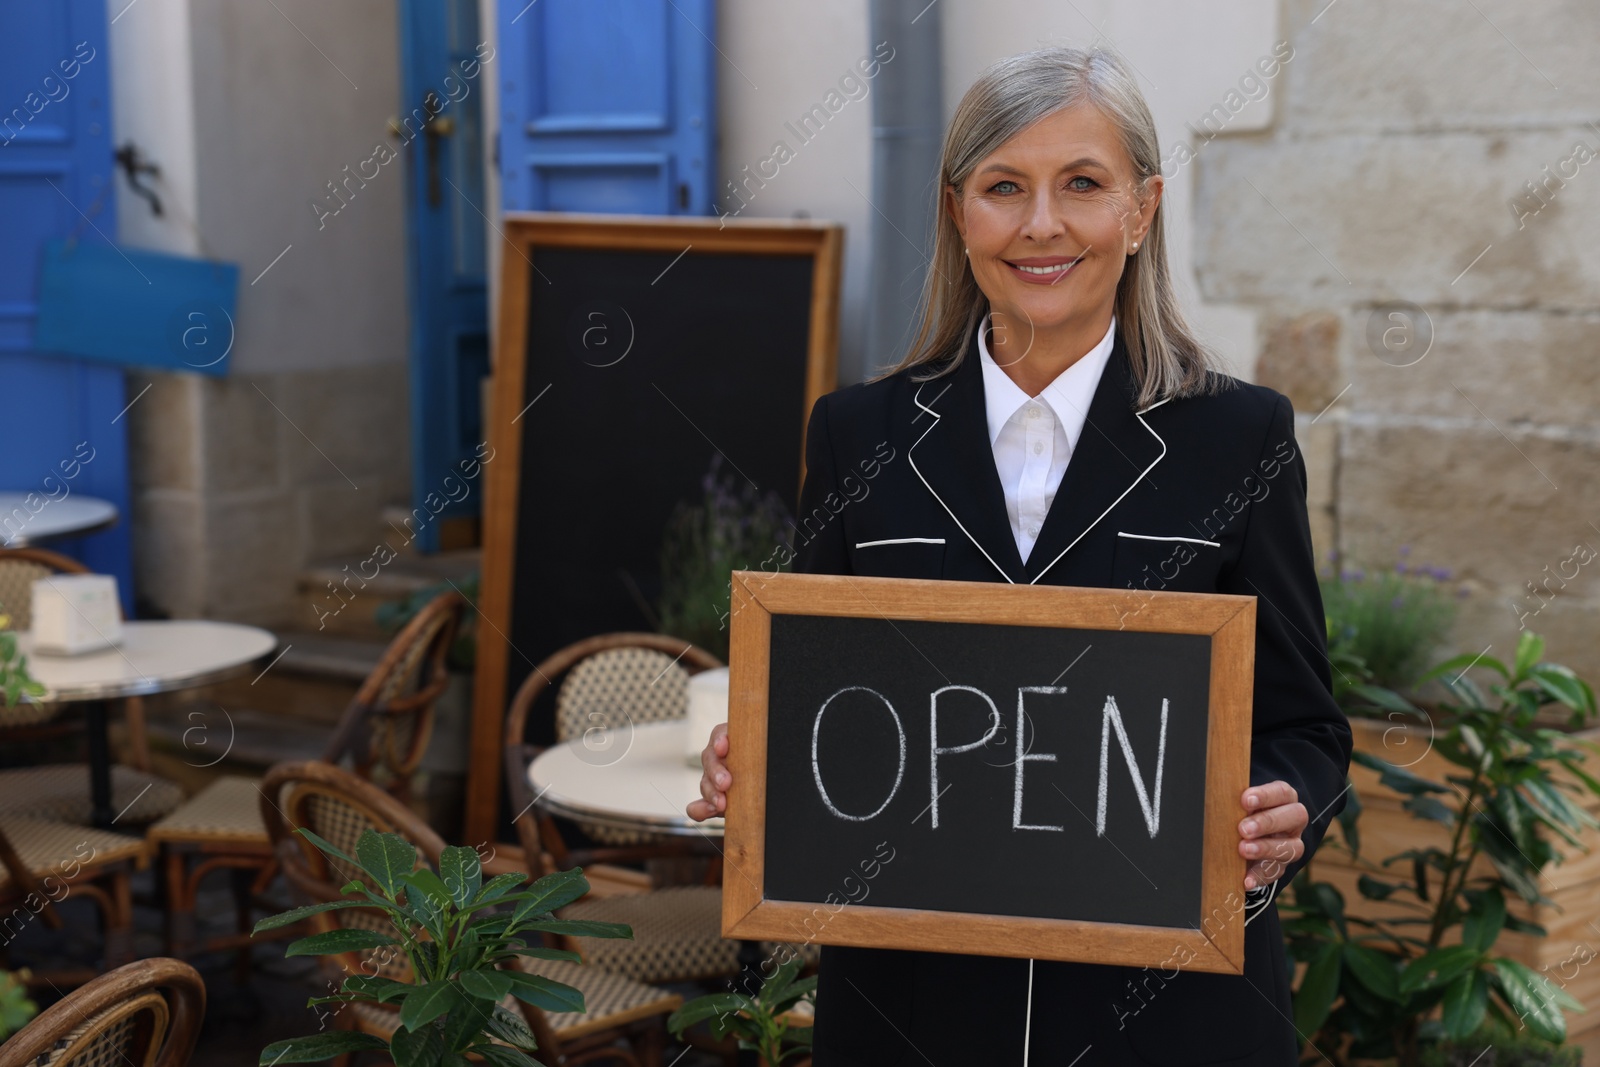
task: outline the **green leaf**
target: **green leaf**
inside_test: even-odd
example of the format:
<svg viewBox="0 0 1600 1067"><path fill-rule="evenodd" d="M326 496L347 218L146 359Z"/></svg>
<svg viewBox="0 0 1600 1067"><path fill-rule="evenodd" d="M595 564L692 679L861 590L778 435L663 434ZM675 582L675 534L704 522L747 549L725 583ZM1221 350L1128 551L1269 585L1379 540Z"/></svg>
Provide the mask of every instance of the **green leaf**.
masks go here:
<svg viewBox="0 0 1600 1067"><path fill-rule="evenodd" d="M513 978L509 973L492 969L463 971L459 977L462 988L470 996L493 1003L502 1000L512 990Z"/></svg>
<svg viewBox="0 0 1600 1067"><path fill-rule="evenodd" d="M1365 684L1357 684L1350 687L1349 692L1358 695L1371 704L1387 711L1416 716L1422 722L1426 721L1426 714L1394 690L1384 687Z"/></svg>
<svg viewBox="0 0 1600 1067"><path fill-rule="evenodd" d="M448 979L442 979L418 986L415 991L405 998L400 1009L400 1018L402 1026L410 1030L415 1030L463 1003L462 996L455 983Z"/></svg>
<svg viewBox="0 0 1600 1067"><path fill-rule="evenodd" d="M1503 663L1493 657L1463 653L1437 664L1417 679L1417 685L1434 678L1448 674L1456 675L1473 666L1485 667L1496 672L1509 681L1512 674Z"/></svg>
<svg viewBox="0 0 1600 1067"><path fill-rule="evenodd" d="M500 972L512 982L511 994L518 999L547 1011L561 1013L586 1011L585 998L581 991L546 977L515 970Z"/></svg>
<svg viewBox="0 0 1600 1067"><path fill-rule="evenodd" d="M481 887L481 861L474 849L464 846L447 846L442 851L439 863L440 876L450 892L451 898L457 907L463 907L475 897Z"/></svg>
<svg viewBox="0 0 1600 1067"><path fill-rule="evenodd" d="M1577 1002L1540 975L1519 962L1504 958L1493 960L1492 982L1522 1020L1535 1035L1547 1041L1558 1043L1566 1039L1566 1022L1560 1007L1575 1007Z"/></svg>
<svg viewBox="0 0 1600 1067"><path fill-rule="evenodd" d="M519 923L536 915L553 912L580 898L589 891L589 884L579 867L541 877L529 887L526 898L520 902L513 913L514 921Z"/></svg>
<svg viewBox="0 0 1600 1067"><path fill-rule="evenodd" d="M1408 995L1424 990L1443 987L1469 969L1475 967L1482 957L1482 953L1476 948L1468 945L1455 945L1434 950L1409 962L1399 977L1399 992Z"/></svg>
<svg viewBox="0 0 1600 1067"><path fill-rule="evenodd" d="M519 944L505 950L512 955L551 960L560 960L578 963L582 962L582 955L570 950L546 947L542 945L525 946Z"/></svg>
<svg viewBox="0 0 1600 1067"><path fill-rule="evenodd" d="M1507 911L1503 894L1497 888L1469 894L1472 905L1462 924L1462 943L1486 953L1493 945L1505 924Z"/></svg>
<svg viewBox="0 0 1600 1067"><path fill-rule="evenodd" d="M483 1044L473 1047L472 1051L481 1057L493 1067L541 1067L538 1061L515 1049L500 1045Z"/></svg>
<svg viewBox="0 0 1600 1067"><path fill-rule="evenodd" d="M1530 630L1524 630L1520 634L1515 653L1513 682L1518 681L1528 676L1530 669L1542 659L1545 648L1545 639Z"/></svg>
<svg viewBox="0 0 1600 1067"><path fill-rule="evenodd" d="M1458 1041L1464 1040L1475 1032L1482 1023L1485 1015L1489 984L1486 974L1481 970L1475 969L1457 977L1446 989L1442 1005L1442 1022L1446 1035Z"/></svg>
<svg viewBox="0 0 1600 1067"><path fill-rule="evenodd" d="M630 939L634 936L631 927L626 924L588 920L573 920L552 919L530 922L526 928L532 931L569 936L586 936L604 938Z"/></svg>
<svg viewBox="0 0 1600 1067"><path fill-rule="evenodd" d="M486 1026L491 1035L523 1051L535 1051L537 1047L534 1037L525 1020L519 1015L498 1004L493 1009Z"/></svg>
<svg viewBox="0 0 1600 1067"><path fill-rule="evenodd" d="M1364 874L1358 876L1358 888L1363 897L1373 900L1385 900L1402 887L1395 884L1381 881Z"/></svg>
<svg viewBox="0 0 1600 1067"><path fill-rule="evenodd" d="M1446 827L1453 828L1456 820L1456 814L1454 810L1436 797L1431 795L1408 796L1401 806L1415 817L1439 823Z"/></svg>
<svg viewBox="0 0 1600 1067"><path fill-rule="evenodd" d="M393 938L377 931L358 928L341 928L313 935L291 942L284 952L287 957L310 955L327 955L393 945L399 943Z"/></svg>
<svg viewBox="0 0 1600 1067"><path fill-rule="evenodd" d="M352 1031L335 1030L274 1042L263 1049L259 1061L260 1067L269 1067L276 1064L293 1064L322 1062L337 1056L360 1051L382 1051L388 1048L387 1043L373 1035Z"/></svg>
<svg viewBox="0 0 1600 1067"><path fill-rule="evenodd" d="M373 908L378 906L366 901L346 900L338 900L319 903L300 907L262 919L255 924L252 933L256 934L290 925L313 915L335 910L360 907Z"/></svg>
<svg viewBox="0 0 1600 1067"><path fill-rule="evenodd" d="M1567 668L1546 663L1534 671L1531 677L1538 688L1555 700L1577 712L1592 715L1595 710L1595 700L1592 688Z"/></svg>
<svg viewBox="0 0 1600 1067"><path fill-rule="evenodd" d="M437 1027L429 1025L421 1028L406 1029L402 1028L395 1031L390 1040L390 1053L396 1067L441 1067L445 1052L441 1032Z"/></svg>
<svg viewBox="0 0 1600 1067"><path fill-rule="evenodd" d="M296 827L294 832L300 834L308 840L320 851L325 854L344 861L351 868L360 870L360 864L347 854L306 827Z"/></svg>
<svg viewBox="0 0 1600 1067"><path fill-rule="evenodd" d="M417 867L417 853L415 847L398 834L379 833L367 828L357 840L356 855L360 866L391 898L399 893L403 885L403 877Z"/></svg>
<svg viewBox="0 0 1600 1067"><path fill-rule="evenodd" d="M474 903L480 903L499 899L528 881L528 876L521 872L508 872L497 876L485 883L474 899Z"/></svg>
<svg viewBox="0 0 1600 1067"><path fill-rule="evenodd" d="M1341 958L1341 945L1337 942L1328 942L1321 947L1306 969L1301 985L1294 996L1295 1027L1308 1038L1312 1038L1321 1028L1327 1018L1338 990Z"/></svg>
<svg viewBox="0 0 1600 1067"><path fill-rule="evenodd" d="M452 903L452 897L446 885L434 871L426 867L419 867L415 870L407 873L402 879L408 887L417 889L439 907L443 908Z"/></svg>
<svg viewBox="0 0 1600 1067"><path fill-rule="evenodd" d="M1365 987L1386 1001L1400 1001L1396 963L1394 958L1362 945L1348 943L1343 946L1344 964Z"/></svg>
<svg viewBox="0 0 1600 1067"><path fill-rule="evenodd" d="M1410 796L1432 793L1444 794L1451 792L1450 787L1421 777L1404 768L1393 765L1368 753L1352 752L1352 760L1379 773L1380 783L1391 790Z"/></svg>
<svg viewBox="0 0 1600 1067"><path fill-rule="evenodd" d="M719 993L699 997L685 1003L667 1019L667 1029L675 1036L679 1036L690 1027L709 1018L742 1012L754 1014L759 1010L751 998L742 994L730 993Z"/></svg>
<svg viewBox="0 0 1600 1067"><path fill-rule="evenodd" d="M345 991L373 998L379 1003L385 1003L408 994L416 988L413 984L373 975L358 974L345 977L342 987Z"/></svg>

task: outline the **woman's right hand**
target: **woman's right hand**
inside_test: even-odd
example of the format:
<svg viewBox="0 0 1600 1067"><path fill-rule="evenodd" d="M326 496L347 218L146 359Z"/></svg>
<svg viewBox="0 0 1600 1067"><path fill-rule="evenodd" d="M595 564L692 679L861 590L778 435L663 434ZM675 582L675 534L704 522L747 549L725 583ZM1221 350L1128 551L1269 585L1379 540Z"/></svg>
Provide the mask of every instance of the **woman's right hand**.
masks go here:
<svg viewBox="0 0 1600 1067"><path fill-rule="evenodd" d="M731 773L723 763L729 751L726 722L714 726L709 741L701 755L703 773L700 785L701 798L690 803L686 810L690 818L698 822L724 814L727 805L726 791L732 783Z"/></svg>

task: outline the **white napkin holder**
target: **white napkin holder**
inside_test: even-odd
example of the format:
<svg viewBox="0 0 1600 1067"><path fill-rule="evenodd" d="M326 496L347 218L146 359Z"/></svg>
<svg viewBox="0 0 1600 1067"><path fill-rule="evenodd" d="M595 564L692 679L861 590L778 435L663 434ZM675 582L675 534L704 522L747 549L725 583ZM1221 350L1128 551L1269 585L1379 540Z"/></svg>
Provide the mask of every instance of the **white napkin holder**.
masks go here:
<svg viewBox="0 0 1600 1067"><path fill-rule="evenodd" d="M684 745L685 763L694 768L701 767L701 755L715 726L728 721L729 689L729 669L724 667L705 670L691 676L688 682L688 706L686 715L687 729Z"/></svg>
<svg viewBox="0 0 1600 1067"><path fill-rule="evenodd" d="M122 622L115 577L101 574L69 574L36 579L31 586L31 630L34 653L71 655L104 649L120 642L122 638Z"/></svg>

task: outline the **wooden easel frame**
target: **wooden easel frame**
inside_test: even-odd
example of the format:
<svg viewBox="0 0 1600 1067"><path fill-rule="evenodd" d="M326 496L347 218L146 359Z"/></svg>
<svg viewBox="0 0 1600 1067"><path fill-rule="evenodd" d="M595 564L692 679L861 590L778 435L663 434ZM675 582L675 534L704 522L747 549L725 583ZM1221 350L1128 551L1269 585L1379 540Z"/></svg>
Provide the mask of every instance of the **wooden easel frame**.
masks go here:
<svg viewBox="0 0 1600 1067"><path fill-rule="evenodd" d="M504 720L511 696L507 689L512 614L519 487L522 467L520 425L514 422L525 407L529 290L541 249L625 250L654 252L809 256L813 261L804 401L796 416L796 432L803 436L806 417L817 399L836 388L840 281L844 233L842 225L823 221L526 212L505 214L489 426L492 461L486 463L481 590L470 753L474 773L468 776L463 831L468 842L495 840ZM805 472L801 447L801 483Z"/></svg>
<svg viewBox="0 0 1600 1067"><path fill-rule="evenodd" d="M1200 914L1229 916L1215 931L1138 925L852 905L830 912L823 941L832 944L1165 967L1186 947L1192 956L1181 969L1242 975L1244 966L1243 859L1238 852L1239 796L1248 788L1256 602L1247 596L868 577L734 571L730 643L729 768L737 785L729 791L725 826L722 931L725 938L789 940L821 903L772 900L765 897L767 723L772 614L815 615L1208 635L1212 639ZM1228 907L1230 892L1240 907Z"/></svg>

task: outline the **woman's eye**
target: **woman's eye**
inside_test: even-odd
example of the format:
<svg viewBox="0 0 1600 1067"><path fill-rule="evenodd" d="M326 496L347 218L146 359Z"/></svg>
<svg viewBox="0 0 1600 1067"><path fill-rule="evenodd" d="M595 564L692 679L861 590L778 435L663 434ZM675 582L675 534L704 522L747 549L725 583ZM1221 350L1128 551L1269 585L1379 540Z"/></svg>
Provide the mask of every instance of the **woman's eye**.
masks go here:
<svg viewBox="0 0 1600 1067"><path fill-rule="evenodd" d="M1068 188L1074 191L1085 192L1099 187L1097 182L1083 175L1079 175L1069 179ZM1086 183L1082 185L1076 184L1080 182Z"/></svg>
<svg viewBox="0 0 1600 1067"><path fill-rule="evenodd" d="M1017 186L1015 182L1008 180L1002 180L991 187L991 192L999 192L1003 194L1014 191ZM1011 187L1008 189L1001 187Z"/></svg>

